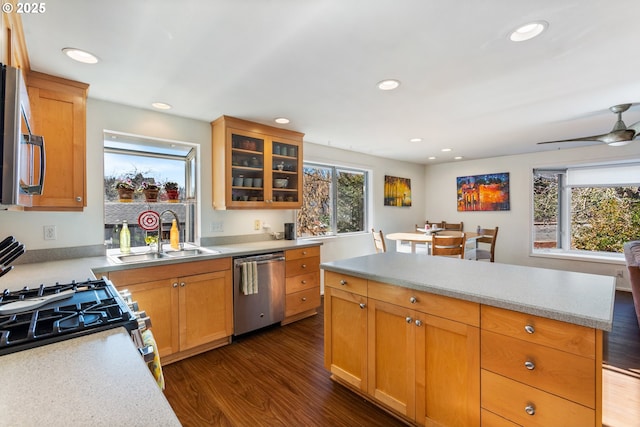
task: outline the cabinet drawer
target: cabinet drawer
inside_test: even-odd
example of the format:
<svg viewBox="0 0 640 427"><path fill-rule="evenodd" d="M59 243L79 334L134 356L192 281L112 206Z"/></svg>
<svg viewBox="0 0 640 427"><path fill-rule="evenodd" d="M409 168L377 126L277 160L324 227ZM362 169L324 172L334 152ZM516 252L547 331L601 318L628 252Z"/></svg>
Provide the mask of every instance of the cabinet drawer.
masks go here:
<svg viewBox="0 0 640 427"><path fill-rule="evenodd" d="M591 408L595 408L595 360L539 345L483 330L481 334L481 364L482 368L579 403Z"/></svg>
<svg viewBox="0 0 640 427"><path fill-rule="evenodd" d="M484 409L481 409L481 427L520 427L519 425L512 422L498 415Z"/></svg>
<svg viewBox="0 0 640 427"><path fill-rule="evenodd" d="M285 318L305 311L314 309L320 306L320 287L316 287L310 289L286 295L285 310Z"/></svg>
<svg viewBox="0 0 640 427"><path fill-rule="evenodd" d="M368 286L368 295L369 297L388 302L425 313L475 326L479 326L479 304L473 302L461 300L402 287L373 281L369 281Z"/></svg>
<svg viewBox="0 0 640 427"><path fill-rule="evenodd" d="M523 426L554 426L577 427L587 427L595 425L595 411L578 404L488 371L482 369L481 374L481 403L483 408ZM527 413L527 408L533 408L534 414Z"/></svg>
<svg viewBox="0 0 640 427"><path fill-rule="evenodd" d="M313 272L319 271L320 259L318 255L314 257L303 258L286 261L286 277L290 277L308 273Z"/></svg>
<svg viewBox="0 0 640 427"><path fill-rule="evenodd" d="M595 358L596 340L596 334L595 329L564 322L499 308L487 306L482 306L481 315L481 328L527 341L559 349L568 352L586 357Z"/></svg>
<svg viewBox="0 0 640 427"><path fill-rule="evenodd" d="M218 271L231 270L232 266L231 258L219 258L219 259L196 261L192 261L176 264L165 264L159 263L155 266L127 269L109 272L107 277L117 286L124 286L132 284L164 279L175 278L188 275L201 274Z"/></svg>
<svg viewBox="0 0 640 427"><path fill-rule="evenodd" d="M286 294L288 294L304 290L315 287L319 287L320 283L319 276L319 272L315 272L286 278Z"/></svg>
<svg viewBox="0 0 640 427"><path fill-rule="evenodd" d="M320 246L314 246L312 247L308 247L297 249L287 250L285 253L285 258L287 261L302 258L320 256Z"/></svg>
<svg viewBox="0 0 640 427"><path fill-rule="evenodd" d="M343 274L328 271L324 271L324 285L365 296L367 296L367 279L360 278Z"/></svg>

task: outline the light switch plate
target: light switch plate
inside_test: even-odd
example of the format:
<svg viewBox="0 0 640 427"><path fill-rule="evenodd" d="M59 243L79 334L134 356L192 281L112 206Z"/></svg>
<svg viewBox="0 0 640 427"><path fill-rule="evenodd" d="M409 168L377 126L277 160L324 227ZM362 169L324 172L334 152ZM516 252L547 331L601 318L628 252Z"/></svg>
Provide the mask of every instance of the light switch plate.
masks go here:
<svg viewBox="0 0 640 427"><path fill-rule="evenodd" d="M254 221L254 230L260 230L261 226L261 221L258 219Z"/></svg>

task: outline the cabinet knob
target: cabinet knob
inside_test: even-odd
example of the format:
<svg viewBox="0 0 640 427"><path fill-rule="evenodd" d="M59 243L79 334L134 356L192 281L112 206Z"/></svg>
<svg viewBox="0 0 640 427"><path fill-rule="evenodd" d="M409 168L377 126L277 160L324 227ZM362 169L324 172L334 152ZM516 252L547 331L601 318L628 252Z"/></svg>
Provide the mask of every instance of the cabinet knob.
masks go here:
<svg viewBox="0 0 640 427"><path fill-rule="evenodd" d="M303 284L303 285L307 283L307 281L305 280L301 280L301 284Z"/></svg>
<svg viewBox="0 0 640 427"><path fill-rule="evenodd" d="M407 319L405 319L408 324L412 323L413 319L409 316L407 317L405 318Z"/></svg>
<svg viewBox="0 0 640 427"><path fill-rule="evenodd" d="M307 254L307 251L303 251L302 254L305 255Z"/></svg>
<svg viewBox="0 0 640 427"><path fill-rule="evenodd" d="M362 309L366 308L366 304L362 303L361 304L360 302L359 307Z"/></svg>
<svg viewBox="0 0 640 427"><path fill-rule="evenodd" d="M180 285L180 287L185 287L186 283L185 285L185 282L181 282Z"/></svg>
<svg viewBox="0 0 640 427"><path fill-rule="evenodd" d="M347 281L343 279L341 281L340 279L340 284L343 286L347 284Z"/></svg>
<svg viewBox="0 0 640 427"><path fill-rule="evenodd" d="M526 361L524 364L525 368L529 370L533 370L535 369L535 365L534 362L530 361Z"/></svg>
<svg viewBox="0 0 640 427"><path fill-rule="evenodd" d="M306 264L302 264L301 267L301 268L305 268L308 266Z"/></svg>
<svg viewBox="0 0 640 427"><path fill-rule="evenodd" d="M304 302L308 301L307 300L307 298L306 297L302 297L301 301L302 300Z"/></svg>
<svg viewBox="0 0 640 427"><path fill-rule="evenodd" d="M418 319L418 320L415 321L415 325L418 327L421 327L422 325L422 321Z"/></svg>
<svg viewBox="0 0 640 427"><path fill-rule="evenodd" d="M525 412L529 415L535 415L535 406L532 404L530 404L525 407Z"/></svg>
<svg viewBox="0 0 640 427"><path fill-rule="evenodd" d="M175 282L172 284L173 288L177 288L178 286L178 284L179 283Z"/></svg>
<svg viewBox="0 0 640 427"><path fill-rule="evenodd" d="M524 328L527 333L532 334L535 332L535 328L531 325L526 325Z"/></svg>
<svg viewBox="0 0 640 427"><path fill-rule="evenodd" d="M411 297L409 301L410 301L411 304L415 304L417 302L417 298L415 297Z"/></svg>
<svg viewBox="0 0 640 427"><path fill-rule="evenodd" d="M81 196L77 196L76 198L76 202L82 202L82 198Z"/></svg>

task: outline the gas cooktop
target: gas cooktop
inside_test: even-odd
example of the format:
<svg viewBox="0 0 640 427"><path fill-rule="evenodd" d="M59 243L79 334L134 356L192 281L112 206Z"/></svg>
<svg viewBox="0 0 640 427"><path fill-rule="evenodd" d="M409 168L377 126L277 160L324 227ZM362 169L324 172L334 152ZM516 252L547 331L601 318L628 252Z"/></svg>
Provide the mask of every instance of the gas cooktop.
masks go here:
<svg viewBox="0 0 640 427"><path fill-rule="evenodd" d="M42 285L33 289L26 288L16 291L5 290L0 296L0 355L7 354L112 328L123 326L130 331L138 328L138 322L135 315L127 305L114 286L107 278L76 283L60 284L49 286Z"/></svg>

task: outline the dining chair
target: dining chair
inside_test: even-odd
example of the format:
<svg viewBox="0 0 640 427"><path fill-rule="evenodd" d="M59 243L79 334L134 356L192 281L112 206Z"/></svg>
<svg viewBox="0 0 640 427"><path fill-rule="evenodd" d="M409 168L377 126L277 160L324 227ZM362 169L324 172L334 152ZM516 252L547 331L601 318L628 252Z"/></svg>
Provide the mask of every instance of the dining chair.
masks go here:
<svg viewBox="0 0 640 427"><path fill-rule="evenodd" d="M444 256L455 257L464 259L465 240L466 241L465 235L463 232L456 235L442 235L439 233L432 236L431 251L431 255L438 256Z"/></svg>
<svg viewBox="0 0 640 427"><path fill-rule="evenodd" d="M451 223L444 221L442 223L444 230L460 231L460 232L464 231L463 228L463 223L462 221L458 223Z"/></svg>
<svg viewBox="0 0 640 427"><path fill-rule="evenodd" d="M489 262L494 262L495 258L495 248L499 226L497 226L493 229L487 229L481 228L479 231L480 236L475 239L476 243L475 248L467 251L465 258L475 260L489 260Z"/></svg>
<svg viewBox="0 0 640 427"><path fill-rule="evenodd" d="M374 228L372 228L372 233L375 247L376 253L381 253L386 252L386 246L383 233L382 230L376 232Z"/></svg>

